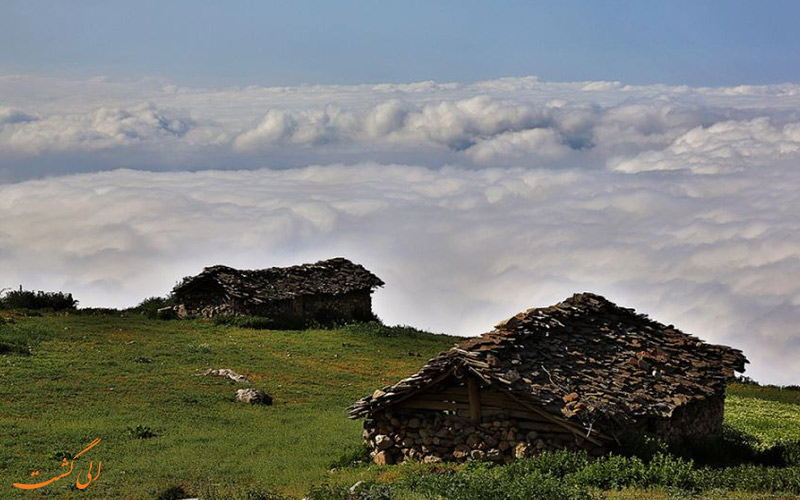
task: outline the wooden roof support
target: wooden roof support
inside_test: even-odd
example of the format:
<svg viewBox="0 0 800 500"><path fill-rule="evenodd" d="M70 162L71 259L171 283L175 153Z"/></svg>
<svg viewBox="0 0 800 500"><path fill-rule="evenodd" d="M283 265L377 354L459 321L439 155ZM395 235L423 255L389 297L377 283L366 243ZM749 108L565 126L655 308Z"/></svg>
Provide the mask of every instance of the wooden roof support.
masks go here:
<svg viewBox="0 0 800 500"><path fill-rule="evenodd" d="M475 422L479 422L481 418L481 406L479 386L477 380L472 376L468 376L467 380L469 399L470 418Z"/></svg>
<svg viewBox="0 0 800 500"><path fill-rule="evenodd" d="M587 431L564 420L554 416L547 412L523 400L515 395L510 390L506 393L515 400L529 409L538 415L568 430L574 434L581 437L598 446L602 446L604 444L598 439L608 439L607 436L595 430L591 429Z"/></svg>

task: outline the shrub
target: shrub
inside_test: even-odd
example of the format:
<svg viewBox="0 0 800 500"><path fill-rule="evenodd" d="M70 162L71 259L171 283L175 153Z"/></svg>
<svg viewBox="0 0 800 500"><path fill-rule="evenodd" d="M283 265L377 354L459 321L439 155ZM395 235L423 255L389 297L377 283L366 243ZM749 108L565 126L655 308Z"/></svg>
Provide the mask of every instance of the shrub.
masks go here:
<svg viewBox="0 0 800 500"><path fill-rule="evenodd" d="M324 484L313 486L307 494L305 498L309 500L393 500L392 487L386 484L381 484L370 481L364 481L357 484L350 488L343 486L333 486L328 484Z"/></svg>
<svg viewBox="0 0 800 500"><path fill-rule="evenodd" d="M70 310L76 308L78 301L73 298L71 293L57 292L31 291L23 290L20 286L20 289L7 292L0 300L0 307L7 309L21 309L38 310L45 309L55 311Z"/></svg>
<svg viewBox="0 0 800 500"><path fill-rule="evenodd" d="M557 477L562 477L568 474L574 473L586 467L589 463L588 455L584 452L572 452L564 450L557 451L546 451L532 458L519 460L506 466L506 473L520 475L534 473L539 473L551 475Z"/></svg>
<svg viewBox="0 0 800 500"><path fill-rule="evenodd" d="M695 467L691 460L686 460L667 454L657 454L647 465L644 471L644 475L639 486L645 487L656 486L677 488L681 490L695 490L698 486L698 480L695 473Z"/></svg>
<svg viewBox="0 0 800 500"><path fill-rule="evenodd" d="M437 474L425 474L409 477L402 485L425 499L480 500L495 500L499 498L506 500L588 500L592 498L587 489L560 478L535 471L524 474L512 472L510 468L498 467L478 467L459 473L448 472Z"/></svg>
<svg viewBox="0 0 800 500"><path fill-rule="evenodd" d="M613 455L606 458L597 460L589 463L579 470L570 475L570 479L579 484L609 490L617 490L629 486L637 486L643 483L646 474L647 468L643 461L636 457L628 457L617 455Z"/></svg>
<svg viewBox="0 0 800 500"><path fill-rule="evenodd" d="M166 307L171 307L175 305L175 300L171 297L157 297L153 296L145 299L136 306L128 310L128 311L141 314L151 319L157 319L157 310Z"/></svg>

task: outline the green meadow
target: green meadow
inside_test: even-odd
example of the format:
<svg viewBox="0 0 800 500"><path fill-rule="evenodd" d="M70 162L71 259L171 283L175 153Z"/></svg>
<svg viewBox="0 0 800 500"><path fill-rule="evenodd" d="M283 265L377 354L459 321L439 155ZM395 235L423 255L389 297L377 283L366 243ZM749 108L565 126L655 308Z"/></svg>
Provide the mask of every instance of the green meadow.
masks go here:
<svg viewBox="0 0 800 500"><path fill-rule="evenodd" d="M479 464L465 466L413 464L383 468L367 464L349 466L348 460L360 456L361 422L348 420L345 409L352 401L417 370L425 360L454 344L457 338L368 323L329 330L285 331L255 330L198 320L158 321L133 313L28 315L1 310L0 339L0 467L0 498L108 498L143 499L188 497L245 499L300 498L310 493L312 498L482 498L478 492L493 488L501 498L667 498L677 494L710 498L772 498L800 493L800 466L788 463L711 469L679 458L667 463L660 453L655 460L621 457L590 463L557 454L510 469ZM800 392L735 384L730 389L725 413L729 431L745 436L749 447L763 453L800 439ZM73 474L30 492L13 487L12 483L33 483L60 475L62 457L72 457L98 437L102 441L75 461ZM272 395L273 406L253 406L233 401L237 388L254 387ZM198 374L210 368L230 368L251 378L250 385ZM103 463L95 482L82 491L76 487L76 477L85 480L90 461ZM345 488L364 480L361 490L350 495ZM757 479L742 483L747 473ZM664 479L671 474L683 482Z"/></svg>

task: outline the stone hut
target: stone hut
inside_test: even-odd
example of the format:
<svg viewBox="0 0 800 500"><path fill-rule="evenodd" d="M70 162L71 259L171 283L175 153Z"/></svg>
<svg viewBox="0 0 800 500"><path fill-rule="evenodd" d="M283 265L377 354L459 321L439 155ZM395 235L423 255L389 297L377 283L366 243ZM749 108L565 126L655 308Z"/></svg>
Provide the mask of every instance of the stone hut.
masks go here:
<svg viewBox="0 0 800 500"><path fill-rule="evenodd" d="M350 418L365 418L364 436L376 463L389 464L411 459L432 462L443 460L489 459L506 462L548 449L584 449L597 456L628 433L656 435L668 441L716 433L721 430L726 385L736 371L743 372L746 359L739 350L706 343L673 327L657 323L631 309L619 307L599 295L582 293L550 307L530 309L498 324L492 332L462 342L427 362L418 373L359 400L349 408Z"/></svg>
<svg viewBox="0 0 800 500"><path fill-rule="evenodd" d="M265 316L289 324L303 324L313 321L325 324L342 321L375 319L371 305L371 295L375 288L385 285L383 281L363 267L344 258L335 258L318 262L282 268L276 267L258 270L239 270L219 265L205 268L199 275L186 278L174 288L172 294L179 305L178 309L189 315L208 317L224 315Z"/></svg>

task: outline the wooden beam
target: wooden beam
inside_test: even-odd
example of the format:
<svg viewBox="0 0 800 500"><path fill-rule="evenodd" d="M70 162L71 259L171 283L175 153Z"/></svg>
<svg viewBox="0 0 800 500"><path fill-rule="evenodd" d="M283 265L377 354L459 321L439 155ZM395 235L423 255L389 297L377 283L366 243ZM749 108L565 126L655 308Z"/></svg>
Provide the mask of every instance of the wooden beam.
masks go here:
<svg viewBox="0 0 800 500"><path fill-rule="evenodd" d="M468 376L468 390L469 396L470 416L472 420L476 422L480 420L481 416L481 408L480 393L478 384L474 377Z"/></svg>
<svg viewBox="0 0 800 500"><path fill-rule="evenodd" d="M587 433L585 430L580 427L576 426L550 414L546 411L524 401L514 395L513 393L509 392L509 396L516 400L520 403L546 419L564 428L598 446L603 446L603 443L598 439L607 439L607 436L604 435L595 430L592 430Z"/></svg>

